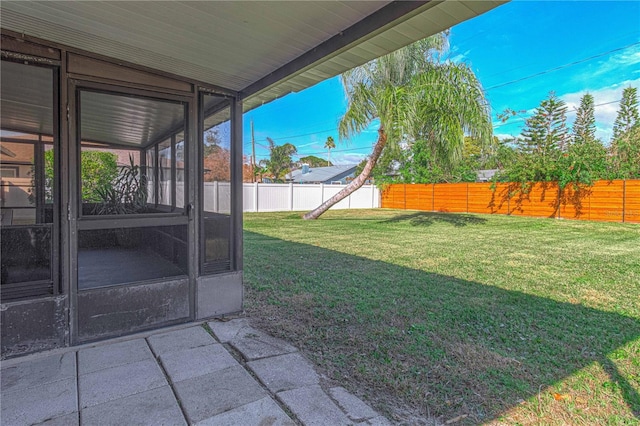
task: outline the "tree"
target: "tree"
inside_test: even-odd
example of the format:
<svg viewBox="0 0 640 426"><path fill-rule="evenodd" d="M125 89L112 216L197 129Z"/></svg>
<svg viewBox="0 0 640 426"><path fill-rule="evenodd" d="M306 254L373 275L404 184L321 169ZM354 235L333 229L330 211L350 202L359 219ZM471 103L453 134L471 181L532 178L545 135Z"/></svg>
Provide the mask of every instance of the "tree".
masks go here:
<svg viewBox="0 0 640 426"><path fill-rule="evenodd" d="M331 164L330 159L330 155L331 149L333 149L336 147L334 139L332 136L329 136L326 141L324 146L327 150L328 148L328 155L327 166L330 166Z"/></svg>
<svg viewBox="0 0 640 426"><path fill-rule="evenodd" d="M303 157L301 157L298 162L297 161L298 165L307 164L311 167L320 167L331 166L333 165L330 161L327 165L327 162L323 159L319 157L311 155Z"/></svg>
<svg viewBox="0 0 640 426"><path fill-rule="evenodd" d="M607 177L607 153L605 148L599 140L588 138L584 140L574 137L575 142L571 144L567 152L560 156L558 163L558 169L557 178L560 188L563 188L570 183L591 185L593 181Z"/></svg>
<svg viewBox="0 0 640 426"><path fill-rule="evenodd" d="M205 132L203 151L203 180L206 182L230 182L231 178L231 155L230 150L223 147L223 141L219 133L219 129L214 127Z"/></svg>
<svg viewBox="0 0 640 426"><path fill-rule="evenodd" d="M297 152L296 147L290 143L286 143L282 145L276 145L272 139L267 137L267 140L269 144L270 156L269 160L264 161L267 169L272 176L275 182L281 182L284 175L289 172L292 164L292 160L291 156Z"/></svg>
<svg viewBox="0 0 640 426"><path fill-rule="evenodd" d="M442 182L446 180L445 176L446 172L441 166L428 144L427 140L417 140L412 146L405 159L398 168L398 175L394 176L387 174L387 178L375 178L378 180L392 182L425 183L431 183Z"/></svg>
<svg viewBox="0 0 640 426"><path fill-rule="evenodd" d="M496 150L495 155L490 158L485 166L485 167L490 168L496 168L504 170L509 168L515 163L517 154L516 151L516 138L512 139L507 139L499 141L498 142Z"/></svg>
<svg viewBox="0 0 640 426"><path fill-rule="evenodd" d="M615 177L621 179L640 179L640 123L636 123L628 132L615 141L613 148L614 169Z"/></svg>
<svg viewBox="0 0 640 426"><path fill-rule="evenodd" d="M83 150L81 157L81 177L82 203L94 203L102 201L101 192L104 188L111 187L118 177L119 171L116 154L109 152ZM45 174L51 173L51 178L53 175L53 151L47 151L45 154ZM48 177L45 180L53 182Z"/></svg>
<svg viewBox="0 0 640 426"><path fill-rule="evenodd" d="M263 159L258 162L258 164L254 165L254 174L257 179L257 181L262 183L264 178L264 175L268 174L268 171L267 166L268 160Z"/></svg>
<svg viewBox="0 0 640 426"><path fill-rule="evenodd" d="M465 133L474 136L483 141L489 141L492 132L489 113L481 86L470 68L464 64L441 60L440 55L447 46L447 34L441 33L410 45L344 73L342 77L342 83L347 96L348 107L339 124L340 138L346 138L364 130L374 121L378 122L377 140L362 172L342 190L314 210L304 215L304 219L316 219L333 205L349 195L364 184L384 150L400 153L402 143L409 145L419 140L425 140L433 152L448 164L452 164L460 158Z"/></svg>
<svg viewBox="0 0 640 426"><path fill-rule="evenodd" d="M624 89L619 111L616 119L614 123L614 134L611 146L614 177L625 179L634 178L640 178L640 122L638 110L637 88L629 87Z"/></svg>
<svg viewBox="0 0 640 426"><path fill-rule="evenodd" d="M244 183L250 183L255 182L255 169L252 165L251 162L251 158L245 155L243 155L242 174Z"/></svg>
<svg viewBox="0 0 640 426"><path fill-rule="evenodd" d="M518 141L518 153L516 162L505 173L510 181L519 182L526 186L530 182L558 180L558 157L568 149L568 134L566 124L566 105L563 101L556 97L554 92L550 92L548 98L542 101L536 109L535 114L526 120L525 128L522 133L522 137Z"/></svg>
<svg viewBox="0 0 640 426"><path fill-rule="evenodd" d="M572 142L566 153L560 156L557 177L559 185L563 188L570 183L591 185L593 181L604 177L607 172L607 165L606 150L600 141L596 139L595 134L596 129L594 111L594 101L593 96L587 93L581 98L580 103L573 126Z"/></svg>
<svg viewBox="0 0 640 426"><path fill-rule="evenodd" d="M231 155L230 151L219 146L212 146L204 151L209 153L204 157L203 164L204 169L203 178L204 182L212 182L216 181L221 182L230 182L231 178Z"/></svg>
<svg viewBox="0 0 640 426"><path fill-rule="evenodd" d="M519 183L521 193L528 192L533 182L544 182L557 181L561 191L569 184L577 185L582 184L591 185L593 181L607 176L607 161L605 148L595 136L594 99L590 94L584 95L581 99L571 134L567 133L566 114L567 108L564 102L556 97L554 92L550 92L548 98L541 102L534 115L527 119L526 126L516 144L515 160L504 171L498 179Z"/></svg>
<svg viewBox="0 0 640 426"><path fill-rule="evenodd" d="M494 136L489 144L484 143L476 138L465 136L463 142L461 159L452 166L442 161L428 141L423 139L416 141L408 147L397 153L390 154L388 150L384 151L373 170L372 175L376 182L383 183L430 183L453 182L474 182L477 178L477 171L481 169L501 168L509 162L506 156L514 150L502 143Z"/></svg>
<svg viewBox="0 0 640 426"><path fill-rule="evenodd" d="M434 183L475 182L477 175L477 171L480 167L481 148L478 140L470 137L465 137L463 142L462 157L453 167L449 167L440 160L427 141L423 139L417 141L408 149L400 162L397 175L380 179L376 176L377 180L393 182L420 183Z"/></svg>
<svg viewBox="0 0 640 426"><path fill-rule="evenodd" d="M220 148L222 144L222 139L219 134L219 128L211 128L205 132L203 152L204 157L206 157L213 152Z"/></svg>
<svg viewBox="0 0 640 426"><path fill-rule="evenodd" d="M614 141L621 138L624 135L628 133L639 120L637 92L637 88L633 87L626 87L623 91L620 107L613 128L613 137Z"/></svg>
<svg viewBox="0 0 640 426"><path fill-rule="evenodd" d="M566 124L566 116L567 108L565 102L558 98L553 91L549 93L548 98L542 101L532 117L526 120L526 126L522 133L525 151L530 152L538 153L545 159L552 158L552 154L557 150L566 151L568 140L568 132Z"/></svg>
<svg viewBox="0 0 640 426"><path fill-rule="evenodd" d="M594 141L596 128L594 110L594 100L593 96L587 93L581 98L579 107L576 114L576 118L573 125L573 143L586 143Z"/></svg>

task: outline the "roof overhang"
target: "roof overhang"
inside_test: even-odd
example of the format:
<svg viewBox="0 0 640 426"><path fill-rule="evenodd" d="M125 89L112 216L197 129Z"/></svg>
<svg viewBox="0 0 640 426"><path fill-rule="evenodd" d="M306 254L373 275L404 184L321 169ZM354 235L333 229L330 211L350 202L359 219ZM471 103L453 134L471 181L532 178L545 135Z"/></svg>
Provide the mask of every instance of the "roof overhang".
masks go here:
<svg viewBox="0 0 640 426"><path fill-rule="evenodd" d="M362 1L243 2L89 1L72 2L64 1L34 2L5 0L0 3L0 27L14 32L104 56L153 70L239 93L243 99L245 111L292 92L299 91L375 58L479 15L505 2L501 0Z"/></svg>

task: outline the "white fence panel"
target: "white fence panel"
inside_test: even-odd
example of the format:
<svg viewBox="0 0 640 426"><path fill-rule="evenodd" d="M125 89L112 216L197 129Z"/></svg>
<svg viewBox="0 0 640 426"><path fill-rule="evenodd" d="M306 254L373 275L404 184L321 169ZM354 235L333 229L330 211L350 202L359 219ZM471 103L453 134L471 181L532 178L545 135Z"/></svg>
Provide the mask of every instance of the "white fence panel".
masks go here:
<svg viewBox="0 0 640 426"><path fill-rule="evenodd" d="M313 209L343 189L347 185L303 184L267 184L245 183L243 187L244 212L291 211L301 211ZM378 189L372 185L364 185L350 196L336 204L332 209L366 208L378 208L380 194Z"/></svg>
<svg viewBox="0 0 640 426"><path fill-rule="evenodd" d="M293 210L310 210L320 205L323 200L323 185L319 184L314 184L310 185L293 185Z"/></svg>
<svg viewBox="0 0 640 426"><path fill-rule="evenodd" d="M350 197L350 201L349 208L353 209L362 208L379 208L380 204L379 200L380 200L379 190L373 185L363 186L359 191L354 192Z"/></svg>
<svg viewBox="0 0 640 426"><path fill-rule="evenodd" d="M256 211L257 205L258 183L254 183L250 184L245 183L243 186L243 211L247 211L251 212Z"/></svg>
<svg viewBox="0 0 640 426"><path fill-rule="evenodd" d="M203 191L204 201L204 210L210 212L215 212L229 214L231 209L231 195L230 193L231 187L229 182L205 182Z"/></svg>
<svg viewBox="0 0 640 426"><path fill-rule="evenodd" d="M258 211L283 211L292 210L292 202L291 185L287 184L260 184L258 187Z"/></svg>
<svg viewBox="0 0 640 426"><path fill-rule="evenodd" d="M324 196L326 200L332 197L345 187L345 185L326 185L325 187ZM349 203L350 205L350 197L347 197L330 208L333 209L350 209Z"/></svg>
<svg viewBox="0 0 640 426"><path fill-rule="evenodd" d="M231 211L231 186L230 182L218 182L218 191L217 195L218 199L218 208L217 212L222 213L229 214Z"/></svg>
<svg viewBox="0 0 640 426"><path fill-rule="evenodd" d="M243 211L247 212L292 211L299 211L312 210L347 186L345 185L305 184L270 184L244 183L243 188ZM203 191L204 199L204 211L230 214L231 206L231 187L229 182L205 182ZM365 185L331 208L336 209L378 208L380 204L380 192L374 185ZM184 196L184 184L180 182L176 186L177 199L182 200ZM170 200L170 191L166 190L161 196L161 200Z"/></svg>

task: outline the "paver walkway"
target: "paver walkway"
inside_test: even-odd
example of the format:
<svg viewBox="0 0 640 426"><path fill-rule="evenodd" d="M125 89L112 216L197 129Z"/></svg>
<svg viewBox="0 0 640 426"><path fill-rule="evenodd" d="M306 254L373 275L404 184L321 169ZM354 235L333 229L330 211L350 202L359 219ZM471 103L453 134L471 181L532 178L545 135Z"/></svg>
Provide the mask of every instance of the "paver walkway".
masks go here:
<svg viewBox="0 0 640 426"><path fill-rule="evenodd" d="M293 346L249 326L244 318L225 322L208 322L215 338L201 325L147 334L142 337L125 338L3 361L1 373L1 424L5 426L41 424L46 425L181 425L386 425L390 422L340 386L323 391L319 377L311 365Z"/></svg>

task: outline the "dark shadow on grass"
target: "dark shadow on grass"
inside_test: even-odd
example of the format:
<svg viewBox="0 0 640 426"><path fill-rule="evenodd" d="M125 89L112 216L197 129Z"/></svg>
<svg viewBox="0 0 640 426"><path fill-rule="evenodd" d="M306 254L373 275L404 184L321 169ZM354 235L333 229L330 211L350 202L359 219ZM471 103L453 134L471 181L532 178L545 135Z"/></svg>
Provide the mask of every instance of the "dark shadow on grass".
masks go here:
<svg viewBox="0 0 640 426"><path fill-rule="evenodd" d="M483 224L488 221L484 218L474 215L459 213L418 212L413 213L401 214L397 215L392 218L380 221L382 223L397 223L408 222L413 226L430 226L437 222L450 224L457 227L479 224Z"/></svg>
<svg viewBox="0 0 640 426"><path fill-rule="evenodd" d="M392 395L395 401L424 413L429 412L445 420L464 415L468 416L461 424L488 422L546 388L595 363L601 364L637 419L640 411L640 397L616 364L632 369L633 354L618 356L615 364L607 356L640 336L640 321L632 317L491 286L346 254L309 245L285 241L244 230L245 254L246 311L259 326L297 345L333 378L354 389L364 389L375 396ZM443 215L427 213L405 215L405 220L437 220ZM598 379L582 385L602 386Z"/></svg>
<svg viewBox="0 0 640 426"><path fill-rule="evenodd" d="M599 361L602 367L608 374L612 382L618 386L636 418L640 419L640 395L629 382L620 372L615 364L607 357L602 357Z"/></svg>

